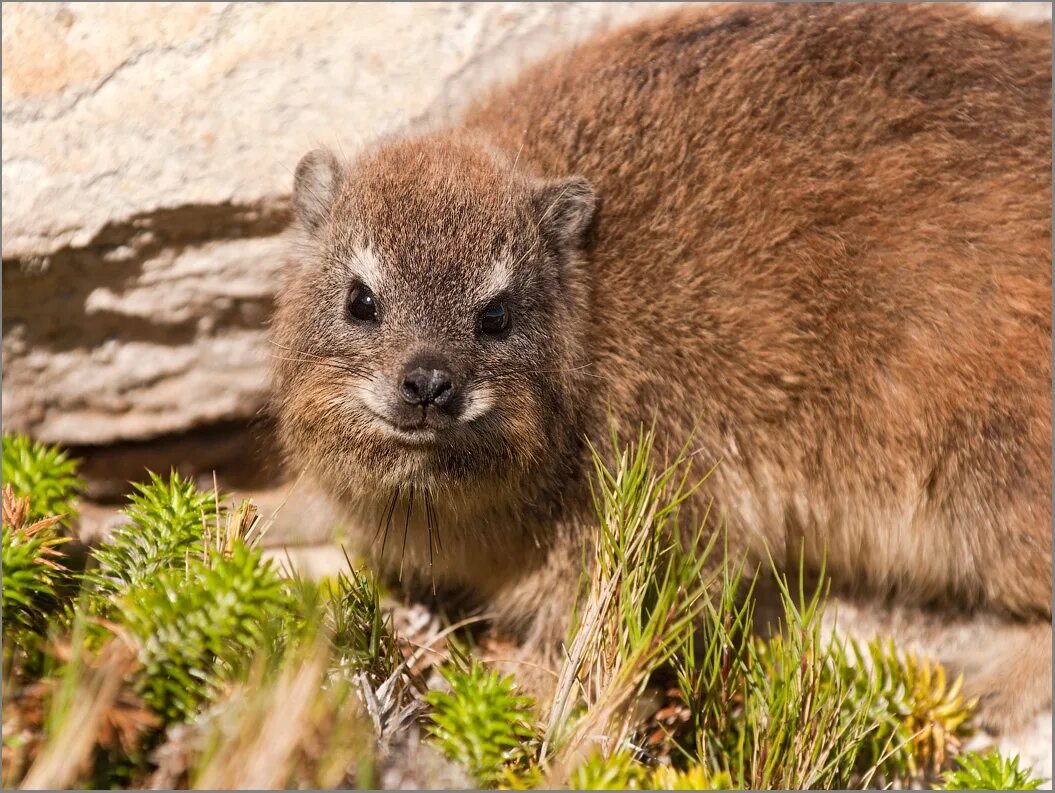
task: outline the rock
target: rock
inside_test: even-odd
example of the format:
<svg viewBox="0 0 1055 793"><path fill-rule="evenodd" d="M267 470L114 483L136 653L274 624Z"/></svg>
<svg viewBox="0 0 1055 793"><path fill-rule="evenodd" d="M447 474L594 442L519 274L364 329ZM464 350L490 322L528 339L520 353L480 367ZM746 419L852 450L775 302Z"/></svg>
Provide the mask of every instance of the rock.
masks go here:
<svg viewBox="0 0 1055 793"><path fill-rule="evenodd" d="M277 201L261 211L215 207L152 213L150 220L111 225L84 248L62 248L43 257L4 260L4 424L48 440L70 445L97 445L186 431L199 426L254 416L264 400L268 351L263 336L282 253L279 232L288 219L284 205ZM197 215L201 223L194 232L179 226Z"/></svg>

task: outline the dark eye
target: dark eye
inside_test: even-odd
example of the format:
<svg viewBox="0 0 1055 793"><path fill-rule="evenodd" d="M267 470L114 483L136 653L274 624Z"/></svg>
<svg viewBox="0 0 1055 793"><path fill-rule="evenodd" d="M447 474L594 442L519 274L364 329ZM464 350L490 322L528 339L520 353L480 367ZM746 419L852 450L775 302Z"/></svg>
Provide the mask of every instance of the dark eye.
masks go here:
<svg viewBox="0 0 1055 793"><path fill-rule="evenodd" d="M368 287L360 283L355 283L349 293L347 306L350 316L359 321L366 322L377 322L377 303L375 297Z"/></svg>
<svg viewBox="0 0 1055 793"><path fill-rule="evenodd" d="M510 311L504 302L496 300L491 302L483 311L480 316L480 329L482 333L489 335L499 335L505 332L509 328L510 322Z"/></svg>

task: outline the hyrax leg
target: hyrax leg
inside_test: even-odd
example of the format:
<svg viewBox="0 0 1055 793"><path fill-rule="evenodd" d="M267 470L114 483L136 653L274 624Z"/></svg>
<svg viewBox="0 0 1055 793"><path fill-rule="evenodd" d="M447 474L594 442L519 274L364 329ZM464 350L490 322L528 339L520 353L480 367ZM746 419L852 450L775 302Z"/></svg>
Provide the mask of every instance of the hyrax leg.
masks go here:
<svg viewBox="0 0 1055 793"><path fill-rule="evenodd" d="M917 567L928 572L929 578L917 579L920 600L910 602L921 607L918 614L930 614L915 631L920 639L932 642L935 656L963 674L966 692L979 698L978 718L983 726L1001 732L1015 728L1051 702L1052 651L1051 604L1052 582L1050 430L1050 387L1008 383L1002 393L989 395L992 403L966 414L953 431L947 429L934 445L938 456L923 487L915 530L930 536L931 564L921 559ZM966 616L952 618L932 605L935 600Z"/></svg>
<svg viewBox="0 0 1055 793"><path fill-rule="evenodd" d="M1018 728L1039 711L1052 705L1052 626L1047 622L1004 622L976 635L972 647L965 649L949 663L963 670L967 695L978 697L978 722L990 731L1002 733Z"/></svg>
<svg viewBox="0 0 1055 793"><path fill-rule="evenodd" d="M899 650L918 653L942 662L952 674L963 674L965 695L979 699L975 722L989 731L1003 734L1022 727L1036 713L1052 705L1052 629L1050 623L1010 619L991 614L964 615L898 605L883 605L868 600L831 598L825 617L827 625L836 631L862 640L890 636Z"/></svg>

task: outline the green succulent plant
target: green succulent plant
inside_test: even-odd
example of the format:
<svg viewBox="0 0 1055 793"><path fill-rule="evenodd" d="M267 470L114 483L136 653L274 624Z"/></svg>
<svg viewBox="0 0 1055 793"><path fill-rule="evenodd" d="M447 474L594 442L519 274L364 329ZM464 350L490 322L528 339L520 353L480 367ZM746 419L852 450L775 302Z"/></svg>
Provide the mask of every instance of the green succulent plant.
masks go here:
<svg viewBox="0 0 1055 793"><path fill-rule="evenodd" d="M109 538L93 554L95 566L89 577L102 592L117 593L149 580L164 570L184 567L192 556L201 557L204 552L204 537L207 527L217 520L218 499L214 493L199 490L192 480L182 478L173 470L167 480L149 471L149 482L132 484L134 491L124 512L125 522L116 527Z"/></svg>
<svg viewBox="0 0 1055 793"><path fill-rule="evenodd" d="M1034 790L1040 788L1043 783L1041 779L1033 777L1029 770L1020 767L1018 755L1004 757L995 750L986 754L966 753L957 758L955 768L945 773L940 789L949 790Z"/></svg>
<svg viewBox="0 0 1055 793"><path fill-rule="evenodd" d="M433 690L426 695L426 700L431 707L429 732L448 757L464 766L482 787L494 786L504 777L504 769L529 767L530 744L536 739L534 708L532 698L517 693L513 678L488 669L481 663L472 661L467 668L445 667L440 672L451 690L447 691Z"/></svg>
<svg viewBox="0 0 1055 793"><path fill-rule="evenodd" d="M167 721L192 717L200 705L221 691L223 683L244 671L246 662L257 654L269 638L269 628L294 608L285 582L270 562L263 560L259 551L238 543L227 556L210 549L205 558L189 557L185 569L163 568L118 599L119 622L139 640L143 676L138 689L148 704Z"/></svg>
<svg viewBox="0 0 1055 793"><path fill-rule="evenodd" d="M27 524L28 500L16 498L10 489L5 489L2 534L2 568L3 580L2 595L4 632L9 635L14 626L40 633L46 623L48 610L56 604L56 586L66 573L56 548L68 540L58 535L54 529L59 517L46 518Z"/></svg>
<svg viewBox="0 0 1055 793"><path fill-rule="evenodd" d="M649 777L648 769L634 758L633 754L627 750L619 750L606 757L598 752L591 754L586 761L573 772L569 780L569 788L576 790L614 790L647 789Z"/></svg>
<svg viewBox="0 0 1055 793"><path fill-rule="evenodd" d="M890 640L873 639L865 644L850 639L834 646L829 671L853 692L845 704L848 709L869 708L878 726L863 749L862 760L868 765L876 765L880 773L887 777L908 780L920 773L936 773L955 754L967 733L974 702L963 697L961 677L950 681L942 664L913 654L900 654Z"/></svg>
<svg viewBox="0 0 1055 793"><path fill-rule="evenodd" d="M70 458L68 453L57 447L35 441L25 435L5 433L2 438L2 473L3 483L10 486L17 497L28 499L29 505L27 519L30 523L47 518L60 517L65 525L70 525L79 516L74 503L85 485L77 475L78 461Z"/></svg>

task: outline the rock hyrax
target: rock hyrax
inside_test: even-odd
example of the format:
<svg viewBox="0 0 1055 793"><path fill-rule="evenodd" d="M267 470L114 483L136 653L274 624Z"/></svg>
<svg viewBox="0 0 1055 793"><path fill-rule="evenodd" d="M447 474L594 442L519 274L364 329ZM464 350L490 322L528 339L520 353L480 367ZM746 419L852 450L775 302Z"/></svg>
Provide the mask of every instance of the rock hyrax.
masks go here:
<svg viewBox="0 0 1055 793"><path fill-rule="evenodd" d="M376 565L466 593L531 642L554 644L564 631L583 552L595 528L586 440L602 448L611 423L628 436L654 421L660 442L676 449L691 436L701 471L719 463L692 508L715 502L737 547L759 559L805 548L808 563L825 562L837 588L922 606L996 615L1022 640L983 648L989 667L973 677L994 721L1010 721L1051 700L1051 113L1050 24L1018 27L957 7L834 4L685 10L605 35L542 63L441 129L381 141L349 164L323 149L307 154L296 169L293 200L299 235L277 306L275 407L292 466L305 469L348 511ZM380 524L394 527L385 541L371 542Z"/></svg>

